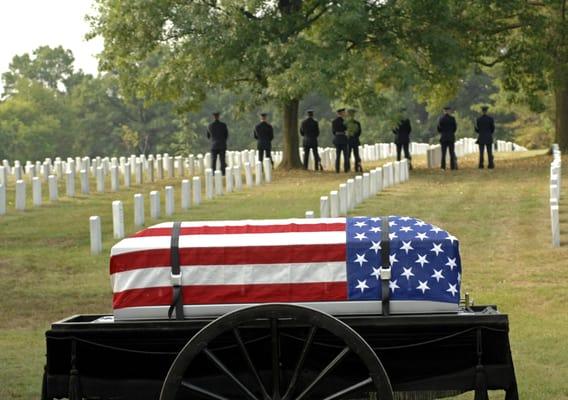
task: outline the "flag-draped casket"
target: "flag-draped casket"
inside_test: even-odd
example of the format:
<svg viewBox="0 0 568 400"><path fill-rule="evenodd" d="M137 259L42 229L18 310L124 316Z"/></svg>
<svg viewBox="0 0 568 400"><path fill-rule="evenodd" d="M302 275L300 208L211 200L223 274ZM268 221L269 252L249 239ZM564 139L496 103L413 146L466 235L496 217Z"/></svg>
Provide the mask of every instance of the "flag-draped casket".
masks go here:
<svg viewBox="0 0 568 400"><path fill-rule="evenodd" d="M187 317L220 315L245 305L272 302L288 302L311 306L335 315L350 314L380 314L388 301L389 313L417 313L456 312L459 304L461 268L458 239L446 231L415 218L391 216L379 217L222 221L165 223L152 226L118 242L111 250L110 267L114 314L116 319L144 319L167 318L177 314Z"/></svg>

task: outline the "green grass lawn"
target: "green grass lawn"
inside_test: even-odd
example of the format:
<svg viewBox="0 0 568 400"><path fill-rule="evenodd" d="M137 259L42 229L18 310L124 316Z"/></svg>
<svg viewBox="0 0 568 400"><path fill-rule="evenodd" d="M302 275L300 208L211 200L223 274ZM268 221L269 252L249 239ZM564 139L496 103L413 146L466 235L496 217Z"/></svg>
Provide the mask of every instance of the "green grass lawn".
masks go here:
<svg viewBox="0 0 568 400"><path fill-rule="evenodd" d="M416 216L450 231L460 239L463 265L463 292L468 291L477 303L497 304L502 312L509 314L513 355L522 399L568 400L568 314L565 307L568 302L568 245L555 250L551 248L548 200L549 157L540 151L496 156L497 170L476 170L474 156L460 160L460 171L426 170L423 160L417 160L410 182L390 188L360 205L352 215L371 215L396 214ZM133 193L144 193L146 210L149 205L148 192L173 183L176 189L176 206L179 206L179 181L163 182L113 194L98 194L71 200L62 198L57 204L15 213L11 203L8 214L0 218L0 399L35 399L39 397L45 350L43 334L52 322L76 313L105 313L111 311L111 293L108 272L108 251L112 245L111 200L122 199L125 203L126 231L133 232ZM274 183L204 202L200 207L175 215L175 219L189 220L291 217L302 217L307 210L319 211L319 198L347 179L344 174L303 172L284 173L276 170ZM94 257L89 255L88 218L92 215L100 215L103 222L104 254ZM568 208L561 205L562 241L568 242ZM13 203L14 196L11 188L7 198ZM471 399L474 395L463 395L462 399ZM565 182L563 196L568 195Z"/></svg>

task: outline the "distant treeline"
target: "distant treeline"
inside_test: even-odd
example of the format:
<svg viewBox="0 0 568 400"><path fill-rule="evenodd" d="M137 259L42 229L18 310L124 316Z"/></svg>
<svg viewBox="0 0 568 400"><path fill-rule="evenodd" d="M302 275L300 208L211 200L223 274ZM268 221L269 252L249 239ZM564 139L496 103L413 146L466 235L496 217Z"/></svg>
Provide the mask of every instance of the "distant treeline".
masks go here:
<svg viewBox="0 0 568 400"><path fill-rule="evenodd" d="M95 77L74 68L74 58L70 49L44 47L37 48L33 53L14 57L7 72L2 74L3 92L0 102L0 159L38 160L48 157L115 155L164 152L175 154L206 151L208 147L205 130L213 110L223 111L222 119L228 124L230 132L229 146L233 149L251 148L255 145L252 132L260 111L268 112L275 131L274 147L278 149L281 143L281 108L274 104L254 104L251 95L220 90L210 93L199 110L181 110L173 103L150 103L141 98L126 98L121 95L117 79L111 72ZM464 82L461 90L451 104L455 109L459 126L458 137L474 136L473 122L482 104L489 104L498 126L495 138L515 141L528 147L541 147L550 144L554 126L548 114L530 112L527 107L519 105L511 106L503 91L499 90L499 79L481 71L472 71ZM363 126L362 142L392 141L392 129L404 108L413 125L413 141L436 142L437 136L435 128L439 110L429 110L428 99L417 99L410 90L403 93L386 91L381 99L385 106L376 115L357 114ZM330 122L334 116L333 109L340 105L335 100L313 93L303 99L300 105L300 118L307 107L314 109L321 128L320 146L331 145Z"/></svg>

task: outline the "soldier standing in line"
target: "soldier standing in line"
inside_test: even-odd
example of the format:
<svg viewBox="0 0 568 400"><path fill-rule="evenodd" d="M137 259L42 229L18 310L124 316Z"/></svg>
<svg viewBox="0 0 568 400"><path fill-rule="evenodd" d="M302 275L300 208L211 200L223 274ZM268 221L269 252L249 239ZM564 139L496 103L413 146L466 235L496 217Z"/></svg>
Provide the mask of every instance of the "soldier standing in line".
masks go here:
<svg viewBox="0 0 568 400"><path fill-rule="evenodd" d="M494 166L493 151L492 152L493 141L493 134L495 130L494 120L491 116L487 115L488 106L482 106L482 114L476 121L475 130L478 134L477 142L479 146L479 168L484 169L484 148L487 148L488 162L488 168L493 170Z"/></svg>
<svg viewBox="0 0 568 400"><path fill-rule="evenodd" d="M350 172L349 153L349 147L348 140L344 118L345 114L345 108L337 109L337 116L332 122L332 133L334 136L333 143L336 149L336 154L335 167L336 173L339 173L340 167L340 162L341 154L343 154L344 162L344 172Z"/></svg>
<svg viewBox="0 0 568 400"><path fill-rule="evenodd" d="M300 133L303 137L303 143L304 153L303 166L306 171L308 169L309 155L310 150L312 150L314 160L315 170L323 170L318 152L318 147L319 125L318 121L313 118L314 114L313 110L310 109L306 111L308 117L301 122Z"/></svg>
<svg viewBox="0 0 568 400"><path fill-rule="evenodd" d="M403 149L405 157L408 161L410 170L412 169L411 158L409 147L410 141L410 134L412 130L410 120L404 115L400 120L397 127L393 131L395 137L395 141L397 153L397 161L401 161L401 155ZM401 109L401 113L405 113L406 109Z"/></svg>
<svg viewBox="0 0 568 400"><path fill-rule="evenodd" d="M348 136L349 152L349 160L351 156L351 152L353 152L355 164L355 172L363 172L361 162L359 151L360 141L360 136L362 132L360 122L355 119L355 109L348 109L348 118L346 124Z"/></svg>
<svg viewBox="0 0 568 400"><path fill-rule="evenodd" d="M227 148L228 130L227 125L223 122L220 121L220 112L217 111L212 113L214 121L210 123L207 129L207 138L209 138L211 142L211 167L214 172L216 168L217 155L220 157L220 166L222 174L225 175L226 161L225 157Z"/></svg>
<svg viewBox="0 0 568 400"><path fill-rule="evenodd" d="M272 166L274 163L271 154L271 143L274 137L273 128L271 124L267 120L267 113L260 113L261 122L255 126L253 134L255 139L257 140L257 148L259 152L258 157L259 161L262 162L265 154L267 158L271 159Z"/></svg>
<svg viewBox="0 0 568 400"><path fill-rule="evenodd" d="M440 117L438 122L437 131L441 134L440 139L442 155L441 164L441 169L446 169L446 152L449 151L450 157L450 165L452 170L457 170L457 160L455 152L455 133L457 130L457 124L455 118L451 115L452 111L451 106L446 106L444 109L444 114Z"/></svg>

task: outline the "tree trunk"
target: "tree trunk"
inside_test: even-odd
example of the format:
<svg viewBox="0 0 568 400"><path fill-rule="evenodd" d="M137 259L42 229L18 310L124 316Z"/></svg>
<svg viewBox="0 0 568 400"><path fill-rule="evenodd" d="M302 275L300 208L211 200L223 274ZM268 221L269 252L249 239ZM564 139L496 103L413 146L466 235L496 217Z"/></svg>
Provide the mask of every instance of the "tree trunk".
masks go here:
<svg viewBox="0 0 568 400"><path fill-rule="evenodd" d="M562 152L568 152L568 79L564 79L558 83L555 92L556 118L555 142L558 143Z"/></svg>
<svg viewBox="0 0 568 400"><path fill-rule="evenodd" d="M298 116L299 104L299 100L295 99L287 102L283 104L283 159L280 167L286 169L297 169L302 168L302 165L299 154Z"/></svg>

